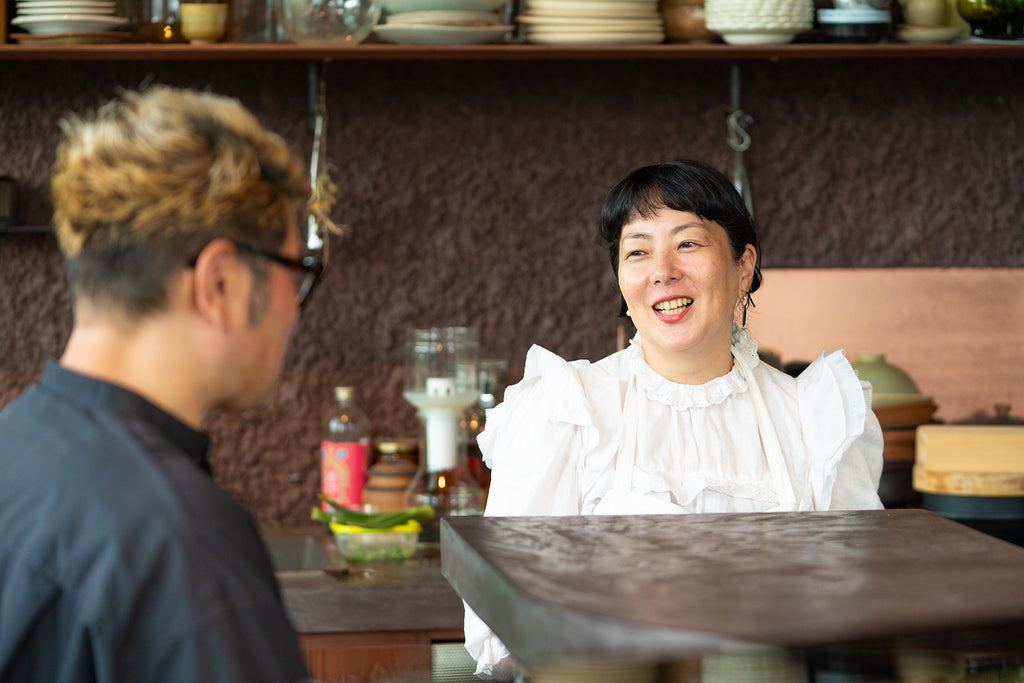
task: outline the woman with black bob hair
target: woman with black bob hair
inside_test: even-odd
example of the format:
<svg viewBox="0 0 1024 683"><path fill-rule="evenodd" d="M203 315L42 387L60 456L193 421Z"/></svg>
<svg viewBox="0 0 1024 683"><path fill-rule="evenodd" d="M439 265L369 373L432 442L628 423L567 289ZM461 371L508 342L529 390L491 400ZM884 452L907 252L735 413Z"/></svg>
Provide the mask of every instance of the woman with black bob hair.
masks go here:
<svg viewBox="0 0 1024 683"><path fill-rule="evenodd" d="M731 182L719 172L699 161L675 161L640 168L624 178L609 193L602 208L599 227L600 235L608 251L613 269L618 274L619 240L623 226L639 217L650 218L663 208L692 213L701 218L717 223L726 231L734 258L740 259L747 244L751 245L757 254L752 281L745 304L753 305L749 295L759 289L761 281L759 242L752 218ZM624 301L620 315L627 313Z"/></svg>
<svg viewBox="0 0 1024 683"><path fill-rule="evenodd" d="M761 282L758 242L754 224L738 193L723 174L700 162L682 160L644 167L627 175L610 191L601 213L600 234L608 248L625 310L638 330L627 348L592 364L584 360L569 362L536 345L528 351L524 379L506 391L503 403L487 413L487 427L478 440L492 475L486 513L491 516L698 513L870 509L882 508L877 492L882 466L882 431L871 409L871 388L859 379L842 352L824 353L795 379L759 360L756 342L745 327L746 310ZM515 673L507 649L467 606L466 647L477 660L477 675L507 680Z"/></svg>

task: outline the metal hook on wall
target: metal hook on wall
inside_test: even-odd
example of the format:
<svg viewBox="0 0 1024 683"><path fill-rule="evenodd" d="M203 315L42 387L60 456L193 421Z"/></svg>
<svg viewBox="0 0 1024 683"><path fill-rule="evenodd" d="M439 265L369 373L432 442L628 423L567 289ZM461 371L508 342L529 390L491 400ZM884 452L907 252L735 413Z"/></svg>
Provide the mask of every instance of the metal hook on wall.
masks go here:
<svg viewBox="0 0 1024 683"><path fill-rule="evenodd" d="M326 62L319 61L308 64L308 103L310 114L310 124L313 134L313 140L309 174L312 193L312 204L318 200L320 188L320 177L323 169L326 144L327 115L325 74ZM323 250L324 240L320 233L319 222L315 212L311 211L307 219L307 234L306 245L309 250Z"/></svg>
<svg viewBox="0 0 1024 683"><path fill-rule="evenodd" d="M744 153L751 145L752 139L748 129L753 119L741 109L740 102L741 89L739 65L735 64L731 66L730 77L730 112L727 118L727 143L733 150L733 182L737 191L741 196L749 213L753 216L753 201L750 186L743 159Z"/></svg>

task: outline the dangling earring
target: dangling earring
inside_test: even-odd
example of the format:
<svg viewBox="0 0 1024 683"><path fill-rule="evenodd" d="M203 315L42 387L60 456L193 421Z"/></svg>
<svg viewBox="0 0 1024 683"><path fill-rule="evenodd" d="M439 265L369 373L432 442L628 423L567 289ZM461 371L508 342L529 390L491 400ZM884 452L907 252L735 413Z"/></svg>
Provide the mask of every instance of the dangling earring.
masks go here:
<svg viewBox="0 0 1024 683"><path fill-rule="evenodd" d="M742 325L745 329L747 318L747 311L748 307L756 307L751 298L750 292L747 292L743 301L743 306Z"/></svg>

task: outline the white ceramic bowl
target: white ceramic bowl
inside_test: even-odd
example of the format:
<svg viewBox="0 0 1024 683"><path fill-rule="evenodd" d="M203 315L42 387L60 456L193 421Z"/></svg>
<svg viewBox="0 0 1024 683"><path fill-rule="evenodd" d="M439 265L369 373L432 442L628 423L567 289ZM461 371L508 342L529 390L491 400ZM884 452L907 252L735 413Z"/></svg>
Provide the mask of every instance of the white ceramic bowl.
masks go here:
<svg viewBox="0 0 1024 683"><path fill-rule="evenodd" d="M791 42L799 33L813 29L814 11L814 0L706 0L706 25L707 29L722 36L725 43L739 45L766 44L782 44Z"/></svg>

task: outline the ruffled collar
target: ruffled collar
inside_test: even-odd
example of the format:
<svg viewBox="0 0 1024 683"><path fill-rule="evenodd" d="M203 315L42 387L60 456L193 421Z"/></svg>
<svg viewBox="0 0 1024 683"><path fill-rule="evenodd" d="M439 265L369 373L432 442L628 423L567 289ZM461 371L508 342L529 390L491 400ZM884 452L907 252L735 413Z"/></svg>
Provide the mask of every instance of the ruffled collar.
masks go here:
<svg viewBox="0 0 1024 683"><path fill-rule="evenodd" d="M630 340L630 345L626 352L629 364L640 388L650 400L680 409L685 409L722 404L729 396L747 391L747 383L735 361L731 370L726 374L699 385L686 385L670 381L657 373L649 366L644 357L639 332ZM746 329L734 324L732 334L732 350L734 355L749 360L751 368L758 363L757 343Z"/></svg>

